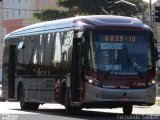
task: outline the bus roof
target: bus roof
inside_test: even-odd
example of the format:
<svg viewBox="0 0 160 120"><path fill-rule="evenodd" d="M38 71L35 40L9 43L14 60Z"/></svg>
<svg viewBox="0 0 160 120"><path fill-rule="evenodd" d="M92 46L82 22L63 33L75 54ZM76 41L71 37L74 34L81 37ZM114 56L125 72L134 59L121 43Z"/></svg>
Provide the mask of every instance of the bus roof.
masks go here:
<svg viewBox="0 0 160 120"><path fill-rule="evenodd" d="M37 23L32 25L27 26L19 29L12 32L7 35L6 35L5 39L11 37L21 36L36 33L41 33L45 31L51 31L61 29L69 29L78 27L81 28L84 26L90 26L94 27L107 26L123 26L132 27L143 28L147 28L151 30L151 28L143 24L139 19L135 18L122 16L106 15L92 15L88 16L80 16L69 18L57 20L50 21Z"/></svg>

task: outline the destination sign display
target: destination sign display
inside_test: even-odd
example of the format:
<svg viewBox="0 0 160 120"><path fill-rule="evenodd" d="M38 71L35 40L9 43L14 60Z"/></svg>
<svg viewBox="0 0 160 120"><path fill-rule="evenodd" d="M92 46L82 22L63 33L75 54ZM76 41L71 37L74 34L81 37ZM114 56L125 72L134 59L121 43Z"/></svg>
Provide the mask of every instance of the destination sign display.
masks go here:
<svg viewBox="0 0 160 120"><path fill-rule="evenodd" d="M132 35L104 35L104 40L107 42L132 42L132 43L136 42L137 38L136 36Z"/></svg>

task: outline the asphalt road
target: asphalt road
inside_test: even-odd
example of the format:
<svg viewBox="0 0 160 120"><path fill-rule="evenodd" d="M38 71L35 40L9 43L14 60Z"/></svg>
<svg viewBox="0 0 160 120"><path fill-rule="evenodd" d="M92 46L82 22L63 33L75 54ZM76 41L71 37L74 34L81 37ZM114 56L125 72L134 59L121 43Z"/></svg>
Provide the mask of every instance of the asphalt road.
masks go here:
<svg viewBox="0 0 160 120"><path fill-rule="evenodd" d="M148 106L141 107L139 106L134 106L133 113L133 115L127 116L126 116L122 114L122 110L121 108L113 109L83 109L82 112L76 115L67 115L65 112L64 107L58 104L45 104L41 106L40 107L38 111L24 111L20 109L19 104L18 102L0 102L0 120L160 120L160 105L157 104L153 106L148 107Z"/></svg>

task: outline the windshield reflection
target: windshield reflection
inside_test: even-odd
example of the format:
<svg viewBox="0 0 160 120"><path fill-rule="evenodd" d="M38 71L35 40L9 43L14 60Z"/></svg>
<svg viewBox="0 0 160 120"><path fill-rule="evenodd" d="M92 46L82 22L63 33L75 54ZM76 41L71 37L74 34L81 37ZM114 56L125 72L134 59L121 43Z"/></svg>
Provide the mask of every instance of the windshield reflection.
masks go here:
<svg viewBox="0 0 160 120"><path fill-rule="evenodd" d="M149 39L149 35L147 35L143 33L123 32L119 31L115 32L106 32L102 31L98 32L97 31L93 33L93 43L92 41L93 47L94 57L93 57L97 71L105 72L109 74L113 74L117 75L121 74L134 75L146 72L150 69L151 63L151 57Z"/></svg>

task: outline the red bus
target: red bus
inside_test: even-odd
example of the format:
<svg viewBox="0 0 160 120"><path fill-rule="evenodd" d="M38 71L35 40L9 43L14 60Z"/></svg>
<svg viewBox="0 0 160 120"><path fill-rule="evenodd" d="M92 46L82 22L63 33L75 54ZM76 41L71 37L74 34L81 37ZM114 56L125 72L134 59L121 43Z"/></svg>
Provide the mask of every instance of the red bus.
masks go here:
<svg viewBox="0 0 160 120"><path fill-rule="evenodd" d="M38 109L40 104L49 103L59 103L65 106L66 112L70 114L75 112L79 112L82 108L114 108L123 107L123 114L131 114L132 112L133 105L145 105L149 106L155 104L156 92L156 87L154 78L156 74L156 67L157 55L156 40L154 40L153 32L151 28L135 18L118 16L102 15L95 15L91 16L81 16L59 20L45 22L39 23L22 28L7 34L4 41L5 44L3 58L3 77L2 81L3 97L8 100L12 99L20 102L21 109Z"/></svg>

